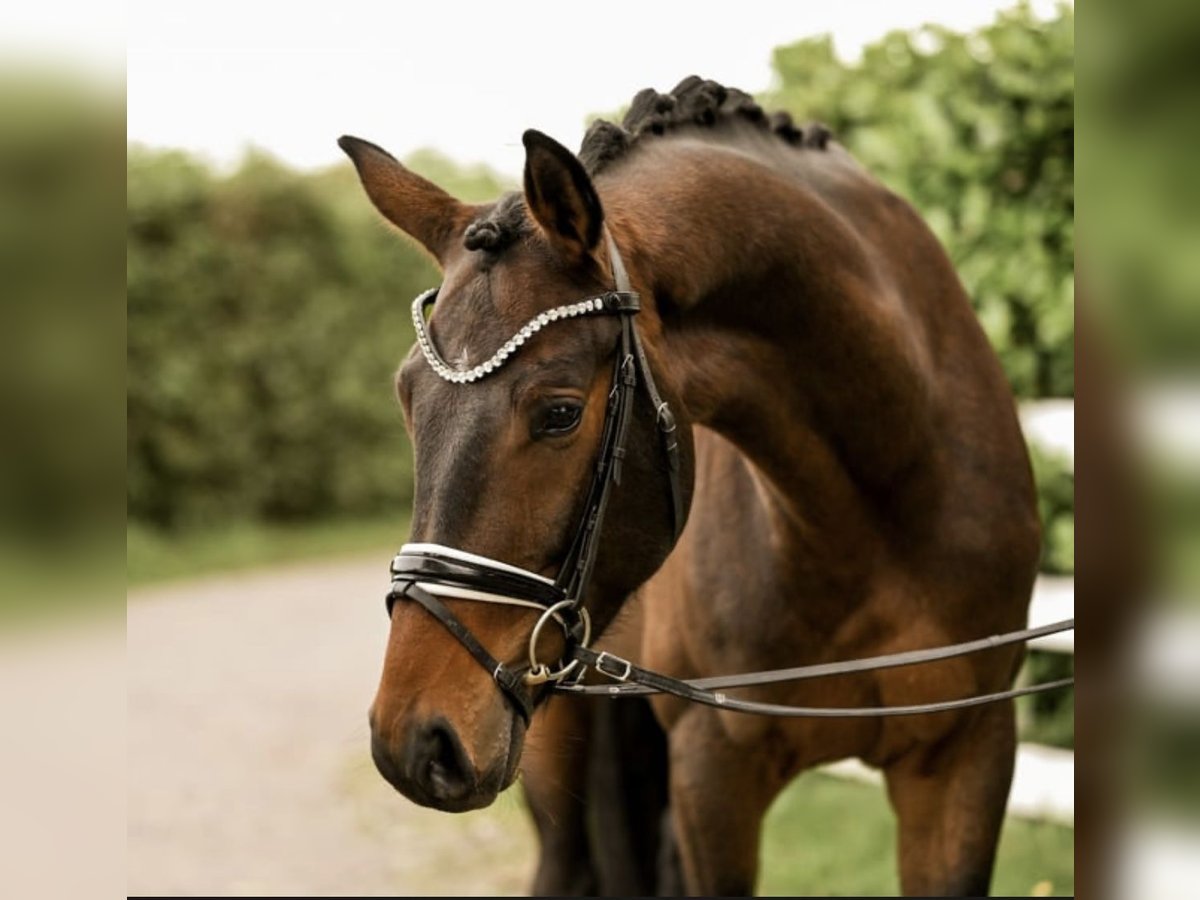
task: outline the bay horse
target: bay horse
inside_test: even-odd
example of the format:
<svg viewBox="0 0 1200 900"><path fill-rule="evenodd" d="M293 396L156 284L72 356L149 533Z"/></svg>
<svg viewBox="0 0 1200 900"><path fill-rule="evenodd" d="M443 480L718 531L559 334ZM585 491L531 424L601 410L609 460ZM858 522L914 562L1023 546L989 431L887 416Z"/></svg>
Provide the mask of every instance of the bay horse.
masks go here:
<svg viewBox="0 0 1200 900"><path fill-rule="evenodd" d="M668 93L640 92L620 126L600 120L589 129L578 156L538 131L525 132L524 189L484 205L463 204L365 140L341 138L369 198L385 218L429 250L445 274L430 313L418 311L421 340L397 371L396 390L416 452L412 540L551 579L570 552L620 371L612 366L621 328L610 315L578 315L582 298L608 295L620 268L640 301L637 323L647 367L679 427L676 471L662 454L658 411L643 400L633 403L620 485L614 490L583 597L595 633L634 643L640 661L677 677L694 677L862 657L964 641L1024 625L1040 552L1040 530L1030 465L1010 389L944 250L910 205L873 178L819 125L799 127L785 114L768 115L745 93L691 76ZM669 860L661 867L636 859L642 889L713 895L753 892L762 819L772 800L798 772L850 756L882 769L898 825L900 884L906 895L986 894L1014 765L1015 731L1012 702L899 719L774 719L658 698L612 703L559 698L535 714L543 751L524 776L544 845L536 891L591 892L605 886L584 822L621 799L596 785L643 782L633 853ZM427 604L395 603L379 690L369 712L372 754L382 775L414 802L453 812L486 806L519 774L527 722L506 678L522 670L536 611L449 599L440 605L479 645L471 650ZM1002 690L1013 682L1024 651L1008 646L932 664L747 689L743 697L809 706L913 704ZM686 526L677 538L667 475L678 477ZM539 315L552 323L519 343L512 336ZM618 772L606 782L586 771L598 757ZM565 639L546 634L542 659L554 659ZM624 608L638 623L609 630ZM572 728L588 740L554 746Z"/></svg>

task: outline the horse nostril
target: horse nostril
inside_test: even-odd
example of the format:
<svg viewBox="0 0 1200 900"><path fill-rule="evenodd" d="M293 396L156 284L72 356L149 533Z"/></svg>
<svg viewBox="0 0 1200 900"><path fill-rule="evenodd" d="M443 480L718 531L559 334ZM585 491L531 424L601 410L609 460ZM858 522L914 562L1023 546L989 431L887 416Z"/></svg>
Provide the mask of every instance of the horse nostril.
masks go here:
<svg viewBox="0 0 1200 900"><path fill-rule="evenodd" d="M423 761L419 765L424 765L423 778L432 794L441 799L459 799L470 793L477 786L475 772L455 732L444 720L439 719L431 722L426 731Z"/></svg>

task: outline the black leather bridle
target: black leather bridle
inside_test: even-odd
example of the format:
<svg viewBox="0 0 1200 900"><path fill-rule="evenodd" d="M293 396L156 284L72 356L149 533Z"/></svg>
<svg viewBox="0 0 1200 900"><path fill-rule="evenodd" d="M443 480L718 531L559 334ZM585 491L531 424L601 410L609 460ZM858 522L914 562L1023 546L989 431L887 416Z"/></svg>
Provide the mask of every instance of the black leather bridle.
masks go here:
<svg viewBox="0 0 1200 900"><path fill-rule="evenodd" d="M556 578L552 581L534 573L473 554L435 544L406 544L391 563L392 587L386 602L389 616L396 599L416 601L439 620L489 673L527 721L534 707L529 687L547 683L559 684L582 675L585 666L577 655L590 641L590 620L582 602L595 564L605 517L613 487L620 484L632 413L639 385L643 387L654 415L665 458L674 540L682 530L685 514L682 494L677 426L674 415L657 388L633 319L640 309L639 295L632 290L620 253L605 230L615 289L536 316L489 360L470 369L454 368L440 356L425 325L425 310L436 300L436 288L414 300L414 322L420 347L434 371L451 383L469 384L496 371L527 340L551 322L591 315L616 316L621 327L600 445L583 513ZM537 608L543 611L530 637L528 671L517 672L495 659L438 596ZM556 621L567 638L563 661L553 668L536 660L537 639L548 619Z"/></svg>
<svg viewBox="0 0 1200 900"><path fill-rule="evenodd" d="M590 649L591 622L583 603L595 562L612 488L620 483L631 417L639 384L643 387L653 410L666 463L674 538L678 538L684 524L677 425L671 409L659 393L633 319L640 308L616 245L605 229L615 290L538 314L488 360L469 369L450 365L436 350L426 324L426 310L436 301L437 289L425 292L413 302L413 318L418 344L431 368L447 382L469 385L499 369L528 339L553 322L591 315L617 316L621 326L601 440L583 513L556 579L441 544L406 544L391 563L392 584L386 600L389 618L396 600L415 601L436 618L490 674L527 724L534 708L533 689L544 686L567 693L635 696L666 692L694 702L735 711L780 716L829 717L895 716L944 711L989 703L1073 684L1072 678L947 701L903 706L854 708L794 707L731 698L719 690L855 673L955 657L1073 629L1073 619L948 646L865 659L705 679L680 680L635 665L615 655ZM529 639L529 666L522 671L499 662L448 607L442 598L494 603L529 608L540 613ZM562 628L566 644L562 659L552 667L537 660L536 649L541 632L550 620ZM617 684L583 685L580 679L589 667Z"/></svg>

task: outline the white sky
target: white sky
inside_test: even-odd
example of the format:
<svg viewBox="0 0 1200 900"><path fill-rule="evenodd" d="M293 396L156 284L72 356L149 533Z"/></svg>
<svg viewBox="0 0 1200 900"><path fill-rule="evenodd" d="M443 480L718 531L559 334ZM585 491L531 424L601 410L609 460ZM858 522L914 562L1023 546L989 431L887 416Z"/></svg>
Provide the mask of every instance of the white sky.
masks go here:
<svg viewBox="0 0 1200 900"><path fill-rule="evenodd" d="M341 160L335 138L345 132L374 141L401 157L420 147L435 147L461 162L482 161L515 176L523 163L520 134L534 126L576 149L588 113L615 110L645 86L667 89L692 72L753 92L770 86L770 50L805 36L829 31L841 56L854 59L861 47L893 28L935 22L962 30L985 23L1012 0L845 0L817 3L747 0L726 4L612 0L577 2L437 0L415 3L345 0L317 5L226 0L132 0L129 7L127 58L128 137L136 142L194 150L223 165L233 163L248 144L263 148L293 164L308 167ZM1053 12L1054 0L1036 0L1034 7L1043 16Z"/></svg>

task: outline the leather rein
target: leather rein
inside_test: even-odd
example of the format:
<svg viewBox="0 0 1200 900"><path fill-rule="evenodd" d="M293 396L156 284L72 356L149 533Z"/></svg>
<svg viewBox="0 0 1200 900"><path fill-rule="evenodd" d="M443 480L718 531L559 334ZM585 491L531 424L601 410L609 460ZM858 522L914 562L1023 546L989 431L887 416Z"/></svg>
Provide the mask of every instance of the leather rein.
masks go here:
<svg viewBox="0 0 1200 900"><path fill-rule="evenodd" d="M709 706L741 712L790 717L852 717L909 715L961 709L1071 685L1071 678L936 703L862 708L796 707L730 698L721 690L877 670L960 656L1073 629L1074 619L954 645L850 661L711 678L681 680L643 668L610 653L590 649L591 621L582 601L595 564L599 541L612 489L620 483L632 411L639 385L643 387L654 413L666 465L674 536L677 540L684 523L677 427L672 411L657 389L633 318L641 308L615 244L605 228L615 290L543 312L531 320L486 361L468 369L449 364L438 352L427 327L426 310L435 302L438 288L423 293L413 302L413 320L420 349L433 370L450 384L469 384L493 373L540 330L558 321L591 315L617 316L621 325L601 441L582 517L556 579L452 547L429 543L405 544L391 563L392 586L385 601L389 619L396 601L417 602L449 631L485 669L528 725L535 705L534 690L547 688L571 694L619 697L666 693ZM445 603L443 598L524 607L541 613L530 634L527 668L514 668L496 660ZM551 666L538 660L536 650L541 633L551 620L562 630L566 642L562 658ZM588 667L616 683L585 686L580 682Z"/></svg>

